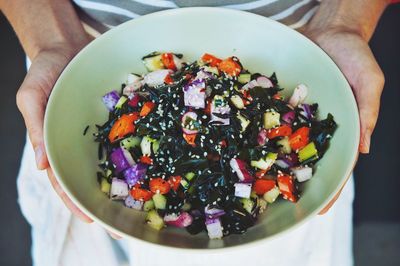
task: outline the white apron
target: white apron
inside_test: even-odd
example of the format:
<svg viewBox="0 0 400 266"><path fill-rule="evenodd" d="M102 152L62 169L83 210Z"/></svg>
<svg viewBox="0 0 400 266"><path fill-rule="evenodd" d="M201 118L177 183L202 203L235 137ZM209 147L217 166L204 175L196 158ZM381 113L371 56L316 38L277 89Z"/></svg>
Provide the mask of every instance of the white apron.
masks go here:
<svg viewBox="0 0 400 266"><path fill-rule="evenodd" d="M249 248L245 246L239 250L229 251L222 250L212 255L190 254L164 249L152 250L151 246L126 240L113 240L98 224L85 224L72 215L53 190L45 172L36 169L33 149L28 141L23 154L19 176L17 181L18 185L19 201L23 214L32 227L32 248L33 266L54 266L58 265L73 266L116 266L120 265L141 266L190 266L194 265L211 266L227 265L232 266L257 265L286 266L348 266L353 265L352 245L352 205L354 194L354 180L350 178L339 199L326 215L314 217L299 227L272 240L254 247Z"/></svg>

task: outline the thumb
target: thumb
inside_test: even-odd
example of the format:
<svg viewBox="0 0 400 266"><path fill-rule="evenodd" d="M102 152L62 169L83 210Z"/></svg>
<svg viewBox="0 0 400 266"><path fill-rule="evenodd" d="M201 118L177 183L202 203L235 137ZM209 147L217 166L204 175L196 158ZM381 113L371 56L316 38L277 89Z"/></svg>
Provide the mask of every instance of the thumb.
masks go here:
<svg viewBox="0 0 400 266"><path fill-rule="evenodd" d="M43 123L45 108L47 101L48 95L34 82L32 73L29 72L23 83L20 88L17 94L17 105L23 116L30 140L33 146L35 153L36 162L38 169L42 170L47 168L49 165L45 151L43 140Z"/></svg>
<svg viewBox="0 0 400 266"><path fill-rule="evenodd" d="M379 112L380 100L384 84L384 76L378 65L375 65L373 71L367 71L361 74L357 82L353 88L357 102L359 110L361 127L361 135L359 147L359 151L362 153L369 153L370 147L371 136L376 124Z"/></svg>

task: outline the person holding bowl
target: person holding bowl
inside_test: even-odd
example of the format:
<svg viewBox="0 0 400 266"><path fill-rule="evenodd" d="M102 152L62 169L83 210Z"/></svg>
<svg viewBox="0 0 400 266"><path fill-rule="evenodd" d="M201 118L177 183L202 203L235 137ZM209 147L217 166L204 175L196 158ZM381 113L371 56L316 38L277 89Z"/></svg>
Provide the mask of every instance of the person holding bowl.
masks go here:
<svg viewBox="0 0 400 266"><path fill-rule="evenodd" d="M88 223L93 221L75 206L58 184L46 157L43 136L43 121L47 100L58 77L71 59L97 35L127 20L160 10L190 6L217 6L245 10L275 19L298 30L311 39L327 52L340 68L351 85L358 104L361 123L361 137L359 147L360 153L368 153L372 134L378 115L380 98L384 83L384 77L368 45L377 23L389 0L370 0L367 6L363 0L333 0L320 2L315 0L261 0L255 1L243 0L203 1L190 0L162 1L150 0L124 1L100 0L84 1L16 0L12 1L0 0L0 7L14 28L31 63L28 73L17 94L17 104L24 118L32 146L26 145L18 180L19 198L23 213L32 226L33 244L33 262L37 265L121 265L115 247L119 246L132 265L154 265L169 264L196 265L205 260L200 257L188 257L168 251L161 254L155 254L125 240L115 244L99 226L88 226L77 221L76 217ZM284 265L352 265L352 247L351 243L352 223L353 178L345 185L340 199L338 194L321 212L323 216L315 217L307 223L287 234L270 241L255 249L243 249L242 254L227 253L215 254L207 258L207 265L219 265L230 258L229 265L241 265L246 262L267 264ZM71 215L59 199L64 203L75 216ZM46 170L50 183L44 172L39 170ZM337 198L337 204L332 207Z"/></svg>

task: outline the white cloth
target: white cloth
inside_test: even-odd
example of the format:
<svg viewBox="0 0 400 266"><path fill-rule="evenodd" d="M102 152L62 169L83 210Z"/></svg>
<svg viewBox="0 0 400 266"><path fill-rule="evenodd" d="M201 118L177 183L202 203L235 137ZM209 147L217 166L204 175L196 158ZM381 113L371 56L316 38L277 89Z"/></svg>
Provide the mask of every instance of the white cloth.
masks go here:
<svg viewBox="0 0 400 266"><path fill-rule="evenodd" d="M337 202L326 215L315 217L303 225L268 242L251 249L245 246L239 251L221 251L212 255L186 254L165 249L158 249L156 255L150 246L126 240L115 241L111 239L101 227L95 224L86 224L75 218L63 204L51 187L45 172L36 170L33 150L28 140L24 150L18 181L19 202L24 215L32 227L32 254L34 266L53 266L57 265L74 266L115 266L124 265L124 254L120 254L122 249L128 258L127 265L136 266L177 266L182 265L187 266L204 265L211 266L218 265L241 266L245 265L302 266L348 266L353 264L352 249L352 206L354 191L353 177L349 180Z"/></svg>

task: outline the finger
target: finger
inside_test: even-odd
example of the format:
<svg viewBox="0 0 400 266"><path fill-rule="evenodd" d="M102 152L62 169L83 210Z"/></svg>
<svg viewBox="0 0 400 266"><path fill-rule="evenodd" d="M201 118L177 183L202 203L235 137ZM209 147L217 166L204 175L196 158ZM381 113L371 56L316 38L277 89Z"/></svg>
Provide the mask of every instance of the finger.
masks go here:
<svg viewBox="0 0 400 266"><path fill-rule="evenodd" d="M73 214L83 221L87 223L89 223L93 222L93 220L82 212L70 199L65 192L64 192L56 179L54 174L51 168L48 168L47 171L48 176L51 183L54 189L59 196L63 201L64 203Z"/></svg>
<svg viewBox="0 0 400 266"><path fill-rule="evenodd" d="M372 71L365 72L366 74L361 74L355 85L358 88L354 88L355 95L357 102L359 110L361 127L361 135L359 147L359 151L362 153L369 153L370 148L371 136L376 124L379 112L381 94L384 86L384 77L382 72L378 66L374 65Z"/></svg>
<svg viewBox="0 0 400 266"><path fill-rule="evenodd" d="M113 239L118 240L122 239L123 238L119 235L112 232L108 230L106 230L107 232Z"/></svg>
<svg viewBox="0 0 400 266"><path fill-rule="evenodd" d="M17 105L23 116L27 129L29 137L34 149L36 162L38 169L42 170L47 168L49 165L44 146L43 139L43 123L45 107L47 102L47 95L43 91L38 88L35 88L30 85L31 83L32 85L31 76L28 74L17 94Z"/></svg>

